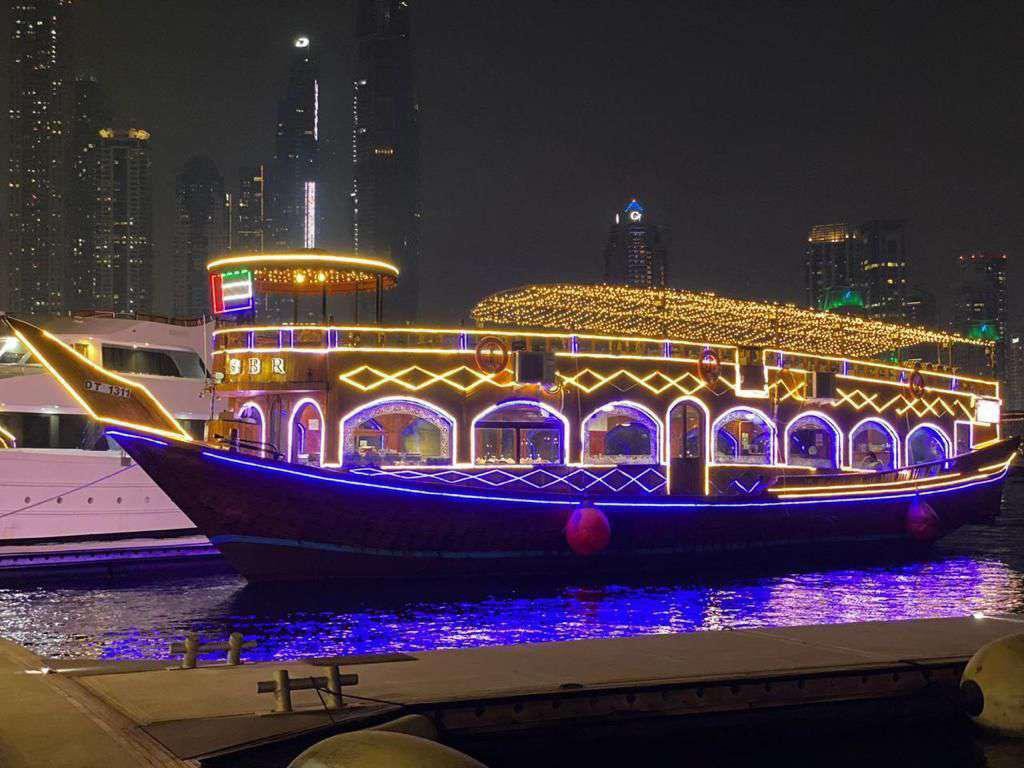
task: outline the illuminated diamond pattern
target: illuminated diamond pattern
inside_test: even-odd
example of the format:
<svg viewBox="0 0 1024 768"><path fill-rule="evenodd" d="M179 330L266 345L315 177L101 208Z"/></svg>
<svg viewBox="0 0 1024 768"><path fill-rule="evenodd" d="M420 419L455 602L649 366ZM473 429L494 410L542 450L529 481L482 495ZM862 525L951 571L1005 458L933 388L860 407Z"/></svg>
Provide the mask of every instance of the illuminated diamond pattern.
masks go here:
<svg viewBox="0 0 1024 768"><path fill-rule="evenodd" d="M586 368L570 376L559 372L555 374L565 387L575 387L589 394L608 384L610 384L623 391L630 389L636 384L655 394L659 395L671 390L675 390L684 395L691 395L706 387L704 381L688 371L674 377L659 370L640 376L626 369L620 369L608 375L604 375L589 368Z"/></svg>
<svg viewBox="0 0 1024 768"><path fill-rule="evenodd" d="M572 491L579 492L591 490L618 492L639 491L648 494L657 493L665 487L666 477L659 468L649 467L633 475L617 467L601 468L563 467L564 474L545 468L533 468L520 473L501 468L458 469L452 468L433 470L429 469L360 467L349 470L355 474L434 482L442 482L450 485L483 486L499 488L521 483L535 490L552 491Z"/></svg>
<svg viewBox="0 0 1024 768"><path fill-rule="evenodd" d="M840 398L836 405L848 403L857 410L871 409L880 415L893 407L899 416L911 412L920 417L931 415L938 417L945 415L957 416L961 412L967 419L973 419L973 412L960 400L954 400L951 405L945 398L937 396L930 400L926 397L916 398L908 398L902 394L895 395L887 400L882 401L880 393L868 394L859 389L848 392L837 387L836 391Z"/></svg>
<svg viewBox="0 0 1024 768"><path fill-rule="evenodd" d="M497 381L502 372L495 374L481 372L466 365L462 365L440 372L430 370L418 365L409 366L393 373L389 373L365 364L339 375L339 380L365 392L372 391L388 383L394 383L409 391L420 391L438 383L447 385L461 392L469 392L485 384L501 388L514 387L514 381Z"/></svg>

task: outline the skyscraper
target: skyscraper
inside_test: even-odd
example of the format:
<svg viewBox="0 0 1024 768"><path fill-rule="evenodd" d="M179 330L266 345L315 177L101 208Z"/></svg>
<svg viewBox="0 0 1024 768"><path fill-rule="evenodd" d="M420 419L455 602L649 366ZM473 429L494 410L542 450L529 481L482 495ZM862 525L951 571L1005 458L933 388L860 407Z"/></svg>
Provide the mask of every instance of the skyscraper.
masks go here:
<svg viewBox="0 0 1024 768"><path fill-rule="evenodd" d="M265 177L264 166L262 163L252 167L241 168L239 175L239 191L235 202L233 236L230 245L232 251L255 253L264 251L265 228L267 223L265 208Z"/></svg>
<svg viewBox="0 0 1024 768"><path fill-rule="evenodd" d="M808 305L818 309L859 314L895 322L914 322L924 307L917 295L908 305L906 220L872 220L856 225L845 222L817 225L810 228L804 253L806 297Z"/></svg>
<svg viewBox="0 0 1024 768"><path fill-rule="evenodd" d="M954 309L954 330L972 337L995 341L995 371L1000 376L1005 370L1007 323L1006 254L1001 252L979 252L964 253L959 256L960 279Z"/></svg>
<svg viewBox="0 0 1024 768"><path fill-rule="evenodd" d="M70 83L67 96L68 107L67 128L68 135L66 161L67 179L65 192L66 214L66 243L64 251L66 258L64 305L68 310L95 309L99 281L97 255L97 239L100 221L100 130L109 125L112 118L110 103L106 93L94 78L82 77Z"/></svg>
<svg viewBox="0 0 1024 768"><path fill-rule="evenodd" d="M104 128L99 131L98 154L98 191L97 225L94 243L95 296L91 306L123 312L151 312L153 300L152 179L148 132L138 128L116 129Z"/></svg>
<svg viewBox="0 0 1024 768"><path fill-rule="evenodd" d="M898 322L908 320L908 313L905 304L907 293L906 269L907 265L906 220L871 220L859 226L859 285L863 298L865 312L870 316L885 320Z"/></svg>
<svg viewBox="0 0 1024 768"><path fill-rule="evenodd" d="M419 300L420 227L418 108L415 95L409 3L404 0L357 0L355 7L356 54L353 99L353 188L351 193L354 250L361 255L389 258L397 264L402 274L397 288L389 293L387 315L390 320L410 320L417 316Z"/></svg>
<svg viewBox="0 0 1024 768"><path fill-rule="evenodd" d="M1004 379L1005 383L1005 389L1002 393L1005 404L1005 410L1014 411L1024 411L1024 335L1012 335L1006 345L1006 362Z"/></svg>
<svg viewBox="0 0 1024 768"><path fill-rule="evenodd" d="M63 200L64 172L64 129L62 103L67 0L12 0L10 7L11 53L10 66L8 230L9 245L4 273L8 289L7 304L12 310L27 313L46 313L58 311L63 307L62 289L65 285Z"/></svg>
<svg viewBox="0 0 1024 768"><path fill-rule="evenodd" d="M864 302L859 290L858 279L861 249L860 232L854 227L844 222L812 226L808 233L805 251L805 276L807 305L814 308L829 310L852 307L863 308Z"/></svg>
<svg viewBox="0 0 1024 768"><path fill-rule="evenodd" d="M173 251L173 271L174 275L173 312L176 316L196 316L209 313L208 282L206 264L209 259L226 251L228 246L228 210L226 206L223 179L212 160L204 155L189 158L176 178L175 190L176 200L176 216Z"/></svg>
<svg viewBox="0 0 1024 768"><path fill-rule="evenodd" d="M610 229L604 255L604 277L607 282L624 284L641 287L663 287L667 284L669 235L667 227L651 222L644 207L634 197L620 212L616 213Z"/></svg>
<svg viewBox="0 0 1024 768"><path fill-rule="evenodd" d="M275 153L268 188L270 195L270 216L272 223L272 246L282 249L316 247L318 242L318 225L321 215L318 209L318 201L321 197L319 166L319 56L309 38L302 35L294 40L290 49L288 82L285 94L278 102Z"/></svg>

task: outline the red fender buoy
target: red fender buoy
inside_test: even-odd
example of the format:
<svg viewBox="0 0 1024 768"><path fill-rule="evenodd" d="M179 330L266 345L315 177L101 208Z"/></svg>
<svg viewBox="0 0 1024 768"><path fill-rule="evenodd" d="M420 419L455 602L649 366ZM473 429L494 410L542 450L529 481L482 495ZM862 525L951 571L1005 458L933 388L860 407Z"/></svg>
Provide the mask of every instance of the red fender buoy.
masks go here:
<svg viewBox="0 0 1024 768"><path fill-rule="evenodd" d="M574 510L570 516L565 529L567 542L574 553L583 556L588 556L596 554L606 549L610 542L611 532L610 524L604 513L594 507L581 505Z"/></svg>
<svg viewBox="0 0 1024 768"><path fill-rule="evenodd" d="M919 498L916 498L909 503L905 523L907 534L914 540L924 542L933 542L942 535L942 524L938 515L929 503Z"/></svg>

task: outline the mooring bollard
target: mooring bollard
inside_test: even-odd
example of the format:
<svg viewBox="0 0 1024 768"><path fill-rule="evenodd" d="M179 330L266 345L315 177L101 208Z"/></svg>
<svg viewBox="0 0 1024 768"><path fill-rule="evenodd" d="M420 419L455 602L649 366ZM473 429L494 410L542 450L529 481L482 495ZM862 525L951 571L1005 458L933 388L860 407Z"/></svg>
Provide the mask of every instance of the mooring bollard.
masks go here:
<svg viewBox="0 0 1024 768"><path fill-rule="evenodd" d="M358 684L358 674L341 674L338 665L328 666L328 676L296 678L292 679L286 669L276 670L274 681L260 681L257 685L258 694L273 693L275 698L275 713L293 712L291 692L298 690L316 690L327 693L327 706L331 709L343 709L342 686L350 686Z"/></svg>
<svg viewBox="0 0 1024 768"><path fill-rule="evenodd" d="M228 642L216 642L200 643L198 632L188 632L183 643L176 642L170 645L170 653L175 654L184 654L181 665L181 669L193 669L197 667L198 654L216 651L227 651L227 664L234 666L241 664L241 653L243 649L252 649L258 645L255 641L245 641L241 633L235 632L230 635Z"/></svg>

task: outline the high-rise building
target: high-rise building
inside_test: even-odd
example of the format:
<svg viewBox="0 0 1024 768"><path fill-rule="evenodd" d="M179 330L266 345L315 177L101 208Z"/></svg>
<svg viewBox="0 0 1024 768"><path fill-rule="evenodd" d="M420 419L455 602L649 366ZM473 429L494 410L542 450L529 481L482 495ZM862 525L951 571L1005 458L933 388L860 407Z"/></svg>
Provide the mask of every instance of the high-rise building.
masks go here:
<svg viewBox="0 0 1024 768"><path fill-rule="evenodd" d="M898 322L909 320L905 301L907 293L906 269L907 265L906 220L871 220L859 226L859 257L857 281L861 291L866 314L879 319Z"/></svg>
<svg viewBox="0 0 1024 768"><path fill-rule="evenodd" d="M265 166L261 163L253 167L241 168L239 175L239 190L234 206L233 231L230 246L232 251L258 253L264 250L265 230L267 222L265 207Z"/></svg>
<svg viewBox="0 0 1024 768"><path fill-rule="evenodd" d="M814 308L828 310L851 308L862 309L865 303L859 289L859 272L861 248L860 233L858 229L844 222L812 226L808 233L805 254L805 277L807 304Z"/></svg>
<svg viewBox="0 0 1024 768"><path fill-rule="evenodd" d="M97 236L100 230L100 131L112 121L112 112L107 94L93 77L79 77L69 84L67 96L68 114L66 122L67 134L65 209L66 243L64 252L66 257L64 305L68 310L96 309L99 284Z"/></svg>
<svg viewBox="0 0 1024 768"><path fill-rule="evenodd" d="M911 287L907 289L903 305L903 312L900 321L915 326L933 328L938 328L938 320L937 301L934 293L918 287Z"/></svg>
<svg viewBox="0 0 1024 768"><path fill-rule="evenodd" d="M65 285L64 232L64 117L62 105L66 19L69 2L65 0L12 0L10 7L10 43L8 236L9 242L4 272L8 294L6 304L12 310L25 313L51 313L63 309L62 291Z"/></svg>
<svg viewBox="0 0 1024 768"><path fill-rule="evenodd" d="M845 222L817 225L810 228L804 253L806 297L808 305L818 309L859 314L896 322L915 322L915 316L928 308L920 303L920 295L908 306L906 220L871 220L857 225Z"/></svg>
<svg viewBox="0 0 1024 768"><path fill-rule="evenodd" d="M151 312L153 297L153 255L152 226L153 222L151 161L149 145L150 133L135 127L124 129L103 128L99 131L98 154L98 199L93 270L96 277L93 307L123 312Z"/></svg>
<svg viewBox="0 0 1024 768"><path fill-rule="evenodd" d="M642 287L665 287L668 279L668 263L669 231L667 227L651 222L644 207L634 197L621 211L615 214L609 233L604 255L604 277L607 282Z"/></svg>
<svg viewBox="0 0 1024 768"><path fill-rule="evenodd" d="M995 342L994 362L997 375L1001 375L1005 369L1007 329L1007 290L1006 275L1007 253L978 251L959 255L960 278L954 309L954 330L974 338L986 339Z"/></svg>
<svg viewBox="0 0 1024 768"><path fill-rule="evenodd" d="M1013 334L1006 343L1005 389L1002 393L1005 404L1005 410L1019 412L1024 410L1024 335Z"/></svg>
<svg viewBox="0 0 1024 768"><path fill-rule="evenodd" d="M354 249L361 255L389 258L398 265L402 275L397 288L389 292L386 312L389 320L411 320L417 316L419 307L420 225L418 104L415 96L409 1L404 0L356 0L355 7L356 54L353 99L353 188L351 193Z"/></svg>
<svg viewBox="0 0 1024 768"><path fill-rule="evenodd" d="M272 245L277 249L317 247L319 222L322 217L318 203L323 197L320 181L319 160L319 56L309 37L301 36L294 40L290 49L288 81L285 94L278 102L274 160L272 166L270 192L270 217L272 221Z"/></svg>
<svg viewBox="0 0 1024 768"><path fill-rule="evenodd" d="M177 175L175 187L176 203L176 216L173 251L174 290L173 295L173 314L182 317L209 314L208 280L206 266L209 259L228 250L228 215L223 180L213 161L207 156L197 156L189 159Z"/></svg>

